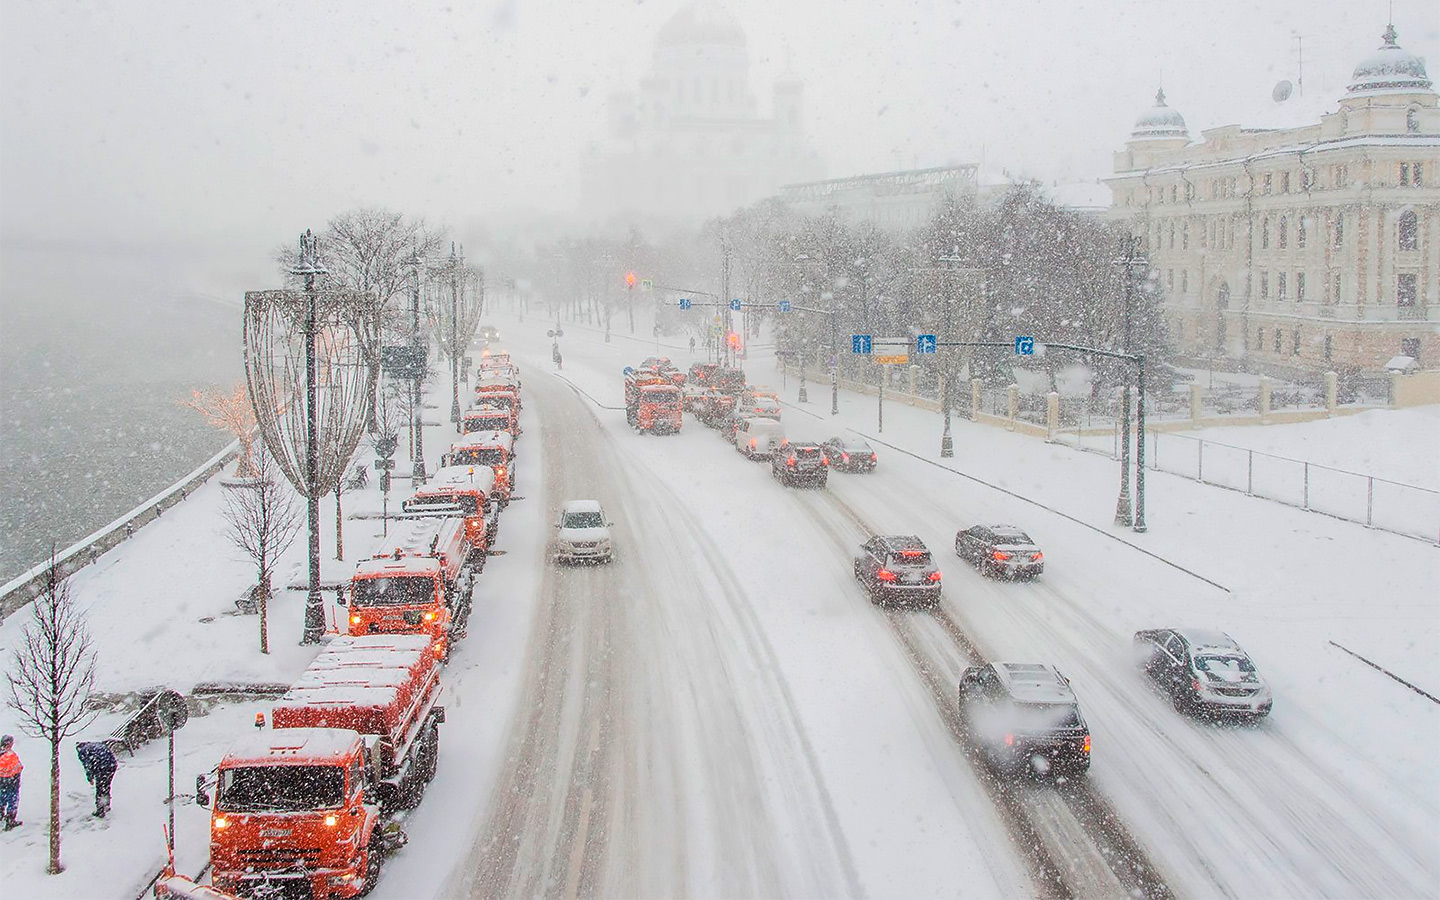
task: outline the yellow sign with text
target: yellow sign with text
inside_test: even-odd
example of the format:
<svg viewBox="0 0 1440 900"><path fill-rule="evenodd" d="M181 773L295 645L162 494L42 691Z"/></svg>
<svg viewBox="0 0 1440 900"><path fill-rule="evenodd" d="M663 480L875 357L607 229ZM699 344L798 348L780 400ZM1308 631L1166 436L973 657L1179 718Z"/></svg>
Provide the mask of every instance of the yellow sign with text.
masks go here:
<svg viewBox="0 0 1440 900"><path fill-rule="evenodd" d="M909 360L908 354L901 354L899 355L877 355L873 357L874 363L884 365L903 365L908 364Z"/></svg>

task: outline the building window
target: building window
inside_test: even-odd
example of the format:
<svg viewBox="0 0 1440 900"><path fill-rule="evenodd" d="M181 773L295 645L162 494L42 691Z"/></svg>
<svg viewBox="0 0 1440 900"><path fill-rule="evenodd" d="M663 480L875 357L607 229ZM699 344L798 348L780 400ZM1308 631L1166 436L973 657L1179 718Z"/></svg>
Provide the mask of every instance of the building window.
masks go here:
<svg viewBox="0 0 1440 900"><path fill-rule="evenodd" d="M1297 230L1296 237L1298 249L1305 249L1308 238L1308 230L1306 222L1306 218L1303 216L1297 220Z"/></svg>
<svg viewBox="0 0 1440 900"><path fill-rule="evenodd" d="M1406 115L1406 128L1408 133L1419 133L1419 128L1418 113L1416 109L1409 109Z"/></svg>
<svg viewBox="0 0 1440 900"><path fill-rule="evenodd" d="M1410 308L1415 306L1418 294L1418 279L1416 273L1399 273L1397 277L1397 307Z"/></svg>
<svg viewBox="0 0 1440 900"><path fill-rule="evenodd" d="M1170 188L1170 202L1173 203L1178 202L1178 186L1172 184Z"/></svg>
<svg viewBox="0 0 1440 900"><path fill-rule="evenodd" d="M1267 174L1263 176L1262 189L1262 194L1267 195L1272 193L1272 174Z"/></svg>
<svg viewBox="0 0 1440 900"><path fill-rule="evenodd" d="M1256 344L1256 349L1263 351L1264 347L1264 328L1262 327L1257 329Z"/></svg>
<svg viewBox="0 0 1440 900"><path fill-rule="evenodd" d="M1337 272L1333 277L1332 292L1331 299L1333 303L1339 303L1343 301L1342 280L1342 274Z"/></svg>
<svg viewBox="0 0 1440 900"><path fill-rule="evenodd" d="M1168 291L1173 291L1174 285L1174 269L1168 269L1167 272L1166 286Z"/></svg>
<svg viewBox="0 0 1440 900"><path fill-rule="evenodd" d="M1181 290L1182 294L1188 293L1188 270L1182 270L1181 277Z"/></svg>
<svg viewBox="0 0 1440 900"><path fill-rule="evenodd" d="M1299 355L1301 348L1301 334L1300 330L1297 326L1292 333L1292 355Z"/></svg>
<svg viewBox="0 0 1440 900"><path fill-rule="evenodd" d="M1278 229L1278 248L1283 249L1288 248L1288 222L1287 217L1281 216L1279 220Z"/></svg>
<svg viewBox="0 0 1440 900"><path fill-rule="evenodd" d="M1419 338L1403 338L1401 341L1401 355L1410 357L1418 363L1420 359L1421 342Z"/></svg>
<svg viewBox="0 0 1440 900"><path fill-rule="evenodd" d="M1301 190L1308 193L1313 189L1315 180L1313 171L1306 169L1301 172L1300 186Z"/></svg>
<svg viewBox="0 0 1440 900"><path fill-rule="evenodd" d="M1410 164L1403 162L1399 164L1399 184L1402 186L1409 186L1411 181L1410 176Z"/></svg>
<svg viewBox="0 0 1440 900"><path fill-rule="evenodd" d="M1259 282L1260 297L1262 301L1268 301L1270 284L1268 271L1261 271Z"/></svg>
<svg viewBox="0 0 1440 900"><path fill-rule="evenodd" d="M1277 299L1280 301L1286 301L1288 296L1287 283L1288 274L1284 272L1277 273Z"/></svg>
<svg viewBox="0 0 1440 900"><path fill-rule="evenodd" d="M1297 302L1303 302L1306 298L1306 274L1303 272L1296 272L1296 298Z"/></svg>
<svg viewBox="0 0 1440 900"><path fill-rule="evenodd" d="M1266 217L1261 220L1261 249L1268 249L1270 245L1269 228L1269 219Z"/></svg>
<svg viewBox="0 0 1440 900"><path fill-rule="evenodd" d="M1335 168L1335 188L1345 188L1348 184L1348 169L1346 165L1337 165Z"/></svg>
<svg viewBox="0 0 1440 900"><path fill-rule="evenodd" d="M1169 249L1175 249L1175 224L1173 220L1168 223L1168 241Z"/></svg>
<svg viewBox="0 0 1440 900"><path fill-rule="evenodd" d="M1332 336L1327 334L1324 338L1323 347L1323 353L1325 361L1330 361L1333 356L1333 341Z"/></svg>
<svg viewBox="0 0 1440 900"><path fill-rule="evenodd" d="M1343 213L1337 213L1334 224L1333 241L1333 248L1339 250L1343 248L1344 238L1344 222Z"/></svg>
<svg viewBox="0 0 1440 900"><path fill-rule="evenodd" d="M1273 342L1273 352L1279 355L1282 351L1283 334L1281 330L1278 326L1274 331Z"/></svg>
<svg viewBox="0 0 1440 900"><path fill-rule="evenodd" d="M1423 186L1423 163L1417 161L1412 164L1412 178L1413 186L1418 188Z"/></svg>
<svg viewBox="0 0 1440 900"><path fill-rule="evenodd" d="M1414 211L1408 210L1400 215L1397 228L1398 242L1398 249L1402 251L1411 251L1418 250L1418 217Z"/></svg>
<svg viewBox="0 0 1440 900"><path fill-rule="evenodd" d="M1281 173L1280 182L1280 193L1290 193L1290 172L1285 172Z"/></svg>
<svg viewBox="0 0 1440 900"><path fill-rule="evenodd" d="M1189 242L1189 226L1187 221L1182 226L1181 239L1182 237L1181 246L1181 250L1187 250Z"/></svg>

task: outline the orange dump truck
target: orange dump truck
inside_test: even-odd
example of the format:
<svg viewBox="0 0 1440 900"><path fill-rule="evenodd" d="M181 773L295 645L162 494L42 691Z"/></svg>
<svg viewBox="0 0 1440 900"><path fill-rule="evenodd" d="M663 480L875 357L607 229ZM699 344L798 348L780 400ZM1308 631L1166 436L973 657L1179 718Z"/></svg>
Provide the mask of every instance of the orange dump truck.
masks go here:
<svg viewBox="0 0 1440 900"><path fill-rule="evenodd" d="M487 466L493 471L495 481L491 496L502 506L508 503L513 490L514 478L514 436L504 431L480 431L468 433L452 444L441 460L442 467L463 466Z"/></svg>
<svg viewBox="0 0 1440 900"><path fill-rule="evenodd" d="M418 517L400 519L392 526L378 555L358 563L350 585L347 622L349 635L388 634L425 634L434 641L434 654L447 659L453 640L463 636L470 605L470 559L473 548L468 539L465 521L458 517Z"/></svg>
<svg viewBox="0 0 1440 900"><path fill-rule="evenodd" d="M683 424L681 389L674 384L668 372L651 368L631 369L626 368L625 373L624 391L627 423L643 432L660 433L679 433Z"/></svg>
<svg viewBox="0 0 1440 900"><path fill-rule="evenodd" d="M466 528L466 537L471 546L476 571L483 570L485 554L498 527L498 502L494 499L496 479L495 472L487 465L458 465L442 467L433 474L428 482L402 503L406 515L443 517L452 516L463 518Z"/></svg>
<svg viewBox="0 0 1440 900"><path fill-rule="evenodd" d="M381 811L416 804L436 770L440 724L444 721L438 665L429 638L420 634L334 638L272 711L271 723L234 744L217 767L211 825L211 877L216 889L241 896L302 896L318 898L351 898L374 886L386 855L405 843L403 834L385 824ZM202 776L198 802L209 805Z"/></svg>

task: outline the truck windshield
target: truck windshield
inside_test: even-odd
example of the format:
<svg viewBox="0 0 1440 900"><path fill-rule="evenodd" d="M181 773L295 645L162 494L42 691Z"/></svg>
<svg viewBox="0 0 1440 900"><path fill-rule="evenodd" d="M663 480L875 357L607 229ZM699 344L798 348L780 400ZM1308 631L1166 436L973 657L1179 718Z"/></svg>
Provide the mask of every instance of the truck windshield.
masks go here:
<svg viewBox="0 0 1440 900"><path fill-rule="evenodd" d="M305 766L275 765L225 769L220 772L217 802L217 809L229 812L296 811L339 808L343 803L344 770L336 766Z"/></svg>
<svg viewBox="0 0 1440 900"><path fill-rule="evenodd" d="M435 598L434 583L429 576L410 576L406 577L372 578L355 581L352 591L354 606L419 606L432 604Z"/></svg>
<svg viewBox="0 0 1440 900"><path fill-rule="evenodd" d="M573 512L566 515L564 524L566 528L582 529L589 528L598 528L604 525L603 515L598 512L590 512Z"/></svg>
<svg viewBox="0 0 1440 900"><path fill-rule="evenodd" d="M450 456L450 465L480 465L492 467L500 466L504 464L503 452L497 448L489 448L485 449L470 449L453 452Z"/></svg>

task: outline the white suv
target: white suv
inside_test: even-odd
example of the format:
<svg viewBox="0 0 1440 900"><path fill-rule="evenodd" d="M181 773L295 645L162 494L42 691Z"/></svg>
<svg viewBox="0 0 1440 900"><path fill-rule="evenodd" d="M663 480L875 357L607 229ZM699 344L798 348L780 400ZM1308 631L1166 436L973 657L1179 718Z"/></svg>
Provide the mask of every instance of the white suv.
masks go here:
<svg viewBox="0 0 1440 900"><path fill-rule="evenodd" d="M576 562L581 561L610 562L613 556L610 523L598 501L592 500L571 500L564 503L555 527L558 531L555 554L556 561Z"/></svg>

